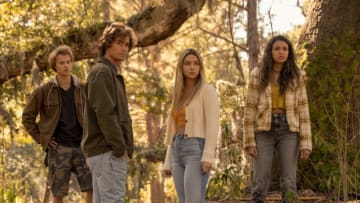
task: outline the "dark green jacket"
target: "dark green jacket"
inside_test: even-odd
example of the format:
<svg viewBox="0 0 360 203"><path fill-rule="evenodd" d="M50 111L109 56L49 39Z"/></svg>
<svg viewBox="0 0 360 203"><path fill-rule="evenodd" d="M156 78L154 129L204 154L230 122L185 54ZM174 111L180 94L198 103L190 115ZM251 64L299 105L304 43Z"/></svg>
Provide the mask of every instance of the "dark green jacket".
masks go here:
<svg viewBox="0 0 360 203"><path fill-rule="evenodd" d="M50 79L50 81L36 89L32 94L25 107L23 111L22 118L22 122L25 129L32 137L37 143L41 144L44 150L46 150L49 142L56 128L59 121L61 110L61 98L59 90L59 86L57 81L55 77ZM84 90L84 86L76 76L71 76L75 87L74 93L75 101L76 115L80 125L83 126ZM36 119L39 114L40 118L38 122Z"/></svg>
<svg viewBox="0 0 360 203"><path fill-rule="evenodd" d="M112 151L116 157L120 157L127 151L129 157L131 157L133 152L133 138L131 117L129 113L124 80L123 76L118 72L116 67L111 62L105 58L100 58L89 74L86 86L86 98L85 103L83 139L82 138L81 147L85 156L90 157Z"/></svg>

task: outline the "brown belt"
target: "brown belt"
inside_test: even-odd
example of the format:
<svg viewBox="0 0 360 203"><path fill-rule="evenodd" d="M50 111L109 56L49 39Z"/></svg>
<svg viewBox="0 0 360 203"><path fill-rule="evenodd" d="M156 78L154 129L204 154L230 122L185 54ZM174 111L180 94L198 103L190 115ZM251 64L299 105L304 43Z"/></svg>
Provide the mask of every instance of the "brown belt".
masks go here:
<svg viewBox="0 0 360 203"><path fill-rule="evenodd" d="M272 109L272 114L285 114L286 113L285 109L279 109L281 108L277 109Z"/></svg>

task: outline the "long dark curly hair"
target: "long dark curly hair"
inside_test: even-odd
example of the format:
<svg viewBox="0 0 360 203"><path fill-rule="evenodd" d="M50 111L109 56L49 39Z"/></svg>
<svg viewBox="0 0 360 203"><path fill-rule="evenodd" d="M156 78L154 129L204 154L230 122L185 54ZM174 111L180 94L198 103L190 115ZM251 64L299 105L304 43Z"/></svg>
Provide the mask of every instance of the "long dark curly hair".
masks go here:
<svg viewBox="0 0 360 203"><path fill-rule="evenodd" d="M263 56L260 73L260 87L263 91L268 86L270 79L271 74L273 70L273 63L272 50L273 44L277 41L284 41L288 46L288 57L286 61L283 65L283 67L280 73L279 79L280 93L283 94L285 93L286 89L294 85L299 79L300 75L300 71L297 65L296 66L296 61L294 49L292 44L289 39L282 35L274 36L267 44Z"/></svg>

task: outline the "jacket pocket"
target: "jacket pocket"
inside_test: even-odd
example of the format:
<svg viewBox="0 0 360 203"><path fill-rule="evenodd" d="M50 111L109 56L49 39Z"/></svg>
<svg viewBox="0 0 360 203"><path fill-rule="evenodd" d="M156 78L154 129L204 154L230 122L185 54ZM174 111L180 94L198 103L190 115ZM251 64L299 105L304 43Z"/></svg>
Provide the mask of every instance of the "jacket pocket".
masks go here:
<svg viewBox="0 0 360 203"><path fill-rule="evenodd" d="M50 95L49 98L46 99L44 103L44 112L48 115L60 110L60 103L57 96L55 97L54 95Z"/></svg>

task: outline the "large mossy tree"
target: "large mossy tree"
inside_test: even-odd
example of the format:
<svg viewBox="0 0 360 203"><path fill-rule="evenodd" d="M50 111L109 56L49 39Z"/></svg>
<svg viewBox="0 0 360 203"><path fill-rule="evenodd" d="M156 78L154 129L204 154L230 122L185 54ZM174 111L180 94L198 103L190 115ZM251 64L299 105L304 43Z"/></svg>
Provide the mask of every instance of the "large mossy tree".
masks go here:
<svg viewBox="0 0 360 203"><path fill-rule="evenodd" d="M308 187L326 192L335 198L347 198L349 193L360 192L360 72L360 1L356 0L320 0L313 1L308 18L299 41L299 49L303 51L303 65L306 69L308 76L308 90L313 127L314 141L314 149L310 161L302 166L300 183L304 183Z"/></svg>

